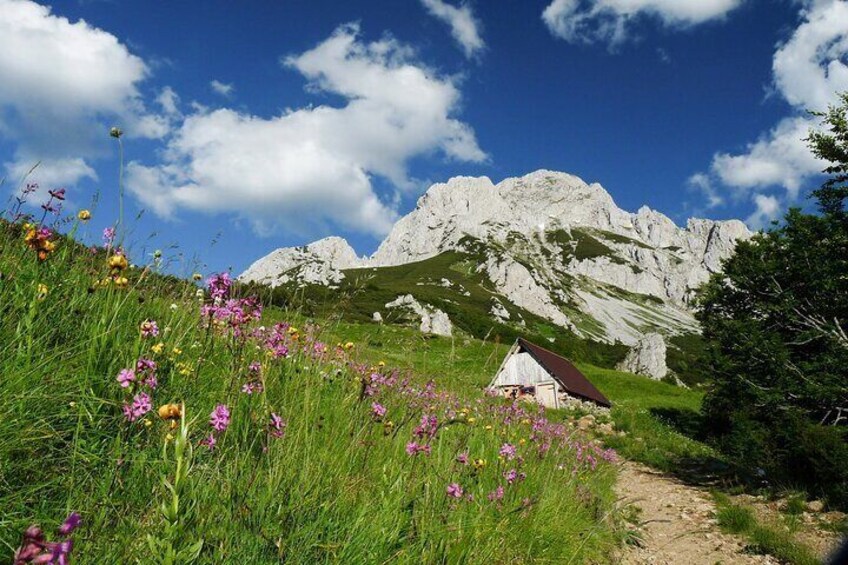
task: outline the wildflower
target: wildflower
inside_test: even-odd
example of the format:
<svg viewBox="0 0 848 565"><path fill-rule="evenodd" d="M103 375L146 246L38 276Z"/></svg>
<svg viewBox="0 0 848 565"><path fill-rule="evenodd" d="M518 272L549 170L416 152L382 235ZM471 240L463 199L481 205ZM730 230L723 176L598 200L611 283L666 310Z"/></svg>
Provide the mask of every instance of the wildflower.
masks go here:
<svg viewBox="0 0 848 565"><path fill-rule="evenodd" d="M60 527L58 531L60 535L65 536L69 535L78 527L81 522L81 517L77 512L72 512L66 519Z"/></svg>
<svg viewBox="0 0 848 565"><path fill-rule="evenodd" d="M45 284L39 283L37 287L37 289L36 298L39 300L43 300L47 297L48 293L48 288Z"/></svg>
<svg viewBox="0 0 848 565"><path fill-rule="evenodd" d="M468 453L467 451L457 455L456 460L459 463L463 465L468 465L469 463L469 458Z"/></svg>
<svg viewBox="0 0 848 565"><path fill-rule="evenodd" d="M488 431L489 431L493 429L494 428L490 425L487 425L483 428Z"/></svg>
<svg viewBox="0 0 848 565"><path fill-rule="evenodd" d="M503 499L504 495L504 489L502 486L498 486L496 489L488 494L488 499L493 502L499 501Z"/></svg>
<svg viewBox="0 0 848 565"><path fill-rule="evenodd" d="M152 409L151 399L148 394L142 392L135 396L131 405L125 403L123 407L123 412L128 421L133 422L147 413Z"/></svg>
<svg viewBox="0 0 848 565"><path fill-rule="evenodd" d="M119 139L123 135L123 131L120 128L116 127L112 127L110 130L110 136L114 138Z"/></svg>
<svg viewBox="0 0 848 565"><path fill-rule="evenodd" d="M269 431L272 437L278 438L282 438L284 435L286 430L287 424L280 416L273 412L270 414Z"/></svg>
<svg viewBox="0 0 848 565"><path fill-rule="evenodd" d="M344 348L344 349L349 350L353 349L354 347L354 343L349 341L345 343Z"/></svg>
<svg viewBox="0 0 848 565"><path fill-rule="evenodd" d="M485 467L487 463L485 459L479 458L478 458L473 461L473 465L476 470L481 470Z"/></svg>
<svg viewBox="0 0 848 565"><path fill-rule="evenodd" d="M164 344L163 342L159 342L151 347L151 350L153 353L158 355L162 353L164 349Z"/></svg>
<svg viewBox="0 0 848 565"><path fill-rule="evenodd" d="M121 254L116 253L108 259L108 267L114 271L121 271L125 270L128 266L128 262L125 256Z"/></svg>
<svg viewBox="0 0 848 565"><path fill-rule="evenodd" d="M170 404L165 404L159 407L158 412L159 417L164 420L173 420L181 418L182 413L182 409L181 405L177 404L169 403Z"/></svg>
<svg viewBox="0 0 848 565"><path fill-rule="evenodd" d="M53 198L57 200L63 201L65 200L66 188L60 188L56 190L48 190L48 194Z"/></svg>
<svg viewBox="0 0 848 565"><path fill-rule="evenodd" d="M221 273L215 274L206 280L209 290L210 296L214 299L225 299L229 298L232 281L228 272L223 272Z"/></svg>
<svg viewBox="0 0 848 565"><path fill-rule="evenodd" d="M178 305L176 303L172 303L169 308L170 308L171 311L175 311L178 309Z"/></svg>
<svg viewBox="0 0 848 565"><path fill-rule="evenodd" d="M499 457L507 459L505 460L510 460L514 459L516 454L516 450L515 446L508 443L504 443L501 448L499 452Z"/></svg>
<svg viewBox="0 0 848 565"><path fill-rule="evenodd" d="M122 369L117 376L117 380L122 388L127 388L135 381L136 377L135 372L131 369Z"/></svg>
<svg viewBox="0 0 848 565"><path fill-rule="evenodd" d="M115 237L116 231L114 227L108 227L103 230L102 237L103 244L108 247L112 245Z"/></svg>
<svg viewBox="0 0 848 565"><path fill-rule="evenodd" d="M245 394L250 395L255 393L263 392L264 388L261 382L257 381L252 381L247 383L242 386L241 391Z"/></svg>
<svg viewBox="0 0 848 565"><path fill-rule="evenodd" d="M447 496L453 498L457 499L462 498L463 494L463 490L461 486L457 483L452 483L447 486L446 491Z"/></svg>
<svg viewBox="0 0 848 565"><path fill-rule="evenodd" d="M205 439L201 440L200 444L205 446L212 450L215 448L217 441L213 433L210 433Z"/></svg>
<svg viewBox="0 0 848 565"><path fill-rule="evenodd" d="M160 259L162 256L162 251L158 249L154 251L153 255L154 259Z"/></svg>
<svg viewBox="0 0 848 565"><path fill-rule="evenodd" d="M157 322L149 319L141 323L140 328L142 338L155 337L159 335L159 330Z"/></svg>
<svg viewBox="0 0 848 565"><path fill-rule="evenodd" d="M129 282L127 278L122 276L118 277L116 277L113 281L117 288L123 288L127 287Z"/></svg>
<svg viewBox="0 0 848 565"><path fill-rule="evenodd" d="M55 250L55 243L50 239L53 235L51 231L47 228L39 228L27 224L28 227L25 230L24 241L29 248L36 252L39 261L43 261L47 259L48 255Z"/></svg>
<svg viewBox="0 0 848 565"><path fill-rule="evenodd" d="M199 273L193 273L192 278L194 281L198 281L202 280L203 276Z"/></svg>
<svg viewBox="0 0 848 565"><path fill-rule="evenodd" d="M414 456L420 453L424 453L427 455L429 455L431 451L430 444L422 445L414 441L407 443L405 450L407 454L411 456Z"/></svg>
<svg viewBox="0 0 848 565"><path fill-rule="evenodd" d="M387 409L379 403L375 402L371 404L372 412L372 416L375 420L379 421L383 417L386 415Z"/></svg>
<svg viewBox="0 0 848 565"><path fill-rule="evenodd" d="M85 222L91 219L91 213L88 209L83 209L78 212L77 216L79 220Z"/></svg>
<svg viewBox="0 0 848 565"><path fill-rule="evenodd" d="M518 481L522 481L526 478L526 474L522 472L520 473L514 469L510 469L503 474L504 477L510 485Z"/></svg>
<svg viewBox="0 0 848 565"><path fill-rule="evenodd" d="M73 542L69 537L82 521L78 513L72 512L58 529L59 535L65 538L62 542L47 542L43 532L38 526L32 525L25 531L21 547L14 553L14 565L20 565L27 563L45 563L65 565L69 562L69 556L73 546Z"/></svg>
<svg viewBox="0 0 848 565"><path fill-rule="evenodd" d="M474 417L468 417L467 419L467 423L472 424L473 424L476 422L476 418Z"/></svg>
<svg viewBox="0 0 848 565"><path fill-rule="evenodd" d="M223 404L218 404L210 415L210 420L209 422L213 429L219 432L225 431L230 423L230 413L228 407Z"/></svg>

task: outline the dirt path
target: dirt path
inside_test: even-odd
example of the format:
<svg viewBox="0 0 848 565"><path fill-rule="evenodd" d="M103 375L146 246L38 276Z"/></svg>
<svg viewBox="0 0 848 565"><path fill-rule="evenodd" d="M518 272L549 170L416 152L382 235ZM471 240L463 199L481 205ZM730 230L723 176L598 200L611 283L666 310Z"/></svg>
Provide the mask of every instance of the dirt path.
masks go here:
<svg viewBox="0 0 848 565"><path fill-rule="evenodd" d="M630 565L637 564L671 565L686 564L694 565L737 564L775 564L779 562L771 557L744 553L745 544L742 540L721 532L713 517L715 507L708 492L699 488L686 485L674 479L633 462L623 462L617 484L617 492L625 504L632 504L642 509L638 519L642 548L631 544L621 557L621 563Z"/></svg>

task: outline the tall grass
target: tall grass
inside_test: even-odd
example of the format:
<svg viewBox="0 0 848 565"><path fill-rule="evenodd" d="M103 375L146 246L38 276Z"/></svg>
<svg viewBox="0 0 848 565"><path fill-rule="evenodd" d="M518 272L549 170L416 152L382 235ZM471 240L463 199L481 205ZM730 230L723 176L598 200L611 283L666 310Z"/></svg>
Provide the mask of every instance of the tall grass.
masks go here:
<svg viewBox="0 0 848 565"><path fill-rule="evenodd" d="M42 261L25 241L27 229L4 220L0 222L0 503L0 562L10 559L30 523L51 532L72 510L81 513L83 523L74 533L73 557L80 563L280 563L444 563L607 562L620 539L615 512L613 455L533 410L466 392L458 395L384 366L359 362L356 343L323 343L321 328L273 324L286 313L270 310L255 320L256 307L222 293L217 300L193 284L157 275L157 262L132 268L112 259L116 250L90 249L51 232L55 249ZM210 426L210 413L223 404L230 413L227 425ZM132 402L142 394L150 395L153 409L132 414ZM116 378L123 369L138 369L125 389ZM156 333L139 328L147 321L156 321ZM155 371L139 368L143 359L154 361ZM154 371L157 386L141 383Z"/></svg>

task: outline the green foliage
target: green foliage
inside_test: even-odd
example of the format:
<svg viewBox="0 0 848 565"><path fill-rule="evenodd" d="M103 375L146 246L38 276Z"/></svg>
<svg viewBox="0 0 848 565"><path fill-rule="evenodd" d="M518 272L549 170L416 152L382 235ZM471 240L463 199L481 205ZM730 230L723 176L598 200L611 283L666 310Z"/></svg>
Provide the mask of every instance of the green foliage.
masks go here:
<svg viewBox="0 0 848 565"><path fill-rule="evenodd" d="M716 518L720 527L726 532L745 536L750 542L748 549L754 553L772 555L782 562L797 565L816 565L820 562L807 547L793 540L791 534L779 525L764 524L759 522L753 510L749 507L737 504L724 494L714 493L714 498L717 507Z"/></svg>
<svg viewBox="0 0 848 565"><path fill-rule="evenodd" d="M848 315L848 232L844 204L846 130L844 106L826 114L831 133L811 133L810 140L814 153L824 158L841 160L827 170L836 175L816 193L823 212L819 215L802 214L797 208L789 211L781 225L738 245L736 254L725 263L723 274L714 276L701 292L699 317L710 349L709 369L714 381L703 406L708 428L717 446L745 471L772 484L800 485L842 507L848 507L848 440L848 339L845 334Z"/></svg>
<svg viewBox="0 0 848 565"><path fill-rule="evenodd" d="M597 469L563 470L557 465L577 461L569 451L541 459L530 450L530 427L517 421L512 427L478 405L479 389L438 370L455 344L450 340L419 338L404 351L392 348L390 331L415 332L370 324L358 334L347 325L328 323L325 341L373 341L375 356L403 359L413 353L440 375L440 384L461 394L448 397L477 417L443 426L429 456L409 457L404 449L425 408L395 395L381 396L393 424L373 419L370 399L362 397L361 375L341 359L315 359L293 346L290 358L277 360L202 325L195 285L156 275L154 264L127 269L128 288L91 286L108 274L105 255L63 240L49 259L40 263L23 242L19 228L0 222L0 419L0 547L4 563L29 525L38 522L46 531L71 508L81 512L83 523L74 534L73 558L79 563L190 562L196 554L198 563L313 563L317 562L470 563L548 561L605 562L619 541L613 489L615 468L602 464ZM153 412L132 423L121 412L128 395L115 379L120 369L132 366L141 355L158 362ZM486 495L503 482L504 467L497 457L502 442L524 440L526 480L508 490L501 504L491 504ZM218 402L230 405L233 423L219 435L214 451L197 445L209 432L206 416ZM503 346L474 340L455 357L457 374ZM194 423L174 430L154 412L162 403L183 402ZM264 391L260 396L240 393L249 362L261 359ZM266 428L271 407L288 421L285 438L270 438ZM458 464L455 456L465 450L489 463L478 472ZM455 480L476 497L452 503L444 487ZM157 320L161 334L154 340L141 338L139 327L147 319ZM302 322L296 313L269 308L263 316L265 325L291 317ZM424 386L419 377L403 373L417 390Z"/></svg>
<svg viewBox="0 0 848 565"><path fill-rule="evenodd" d="M627 354L627 347L620 344L607 344L583 338L564 328L552 327L548 321L501 299L502 304L510 314L510 324L495 320L490 313L494 298L499 297L486 277L475 269L481 259L479 255L452 251L425 260L398 266L345 271L346 277L336 289L313 284L298 289L293 285L269 289L256 284L245 285L243 293L257 294L267 303L294 309L308 316L364 322L370 321L374 312L381 312L386 324L415 324L404 313L387 310L385 304L404 294L411 294L418 300L438 308L447 313L455 327L468 336L488 341L511 343L518 337L529 339L569 358L607 367L614 367ZM464 245L471 248L476 240L469 239ZM443 279L450 282L450 286L443 286ZM525 326L517 324L524 319Z"/></svg>

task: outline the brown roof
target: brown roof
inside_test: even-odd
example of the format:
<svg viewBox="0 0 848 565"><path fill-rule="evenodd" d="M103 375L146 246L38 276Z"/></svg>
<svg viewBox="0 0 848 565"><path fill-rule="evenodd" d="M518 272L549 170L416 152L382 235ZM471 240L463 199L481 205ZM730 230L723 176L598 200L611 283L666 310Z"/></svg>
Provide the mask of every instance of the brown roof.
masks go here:
<svg viewBox="0 0 848 565"><path fill-rule="evenodd" d="M521 349L527 352L560 383L569 394L576 397L594 402L602 406L610 407L611 403L580 371L565 358L539 346L531 343L522 338L518 338L518 343Z"/></svg>

